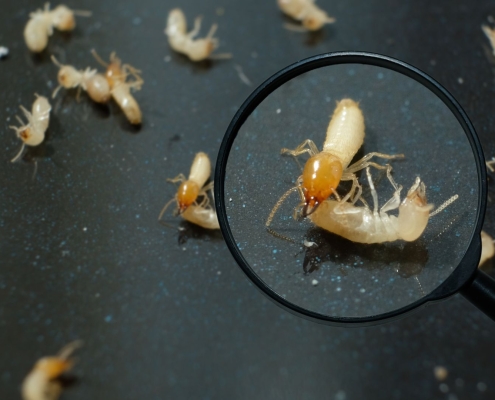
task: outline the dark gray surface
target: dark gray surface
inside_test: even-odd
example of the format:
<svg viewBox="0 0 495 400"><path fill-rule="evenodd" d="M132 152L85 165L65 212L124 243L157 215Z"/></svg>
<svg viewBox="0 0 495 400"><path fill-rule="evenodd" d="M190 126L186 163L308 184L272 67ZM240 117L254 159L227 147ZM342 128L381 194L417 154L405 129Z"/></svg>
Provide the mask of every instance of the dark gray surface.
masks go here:
<svg viewBox="0 0 495 400"><path fill-rule="evenodd" d="M339 22L316 35L299 34L282 29L283 18L272 1L181 1L188 18L204 14L204 33L212 22L219 22L220 52L233 52L234 60L198 66L170 52L163 33L165 14L179 3L146 1L134 2L87 2L67 5L95 12L91 19L79 18L77 30L71 35L53 34L48 51L77 66L96 65L88 52L93 46L105 57L114 49L122 59L142 69L146 85L136 95L145 116L141 131L132 131L114 105L109 112L93 106L84 95L78 104L73 93L61 93L55 102L45 152L40 150L37 177L32 181L33 164L24 162L12 166L9 162L20 146L9 126L20 104L31 105L34 91L48 96L55 86L56 70L46 54L39 59L29 55L21 36L29 13L43 4L12 0L2 5L0 43L11 48L8 59L0 61L0 114L3 120L1 186L0 353L0 399L19 399L19 385L37 358L54 352L76 337L86 340L75 371L79 381L62 396L67 399L259 398L404 399L410 398L467 399L493 398L495 392L493 322L458 296L386 326L347 330L318 325L289 315L265 299L242 275L219 236L193 230L185 243L178 245L178 233L155 222L162 205L173 195L173 187L164 180L188 169L195 152L202 150L214 157L229 120L253 88L241 82L233 65L239 64L254 85L295 60L331 50L361 50L389 54L419 67L443 83L466 109L480 135L488 156L495 154L495 87L493 65L480 25L494 9L491 1L459 2L319 1ZM441 364L450 372L442 388L433 376L433 366ZM485 229L495 235L493 207L489 206ZM220 6L226 11L222 17L215 14Z"/></svg>
<svg viewBox="0 0 495 400"><path fill-rule="evenodd" d="M225 189L227 214L236 243L253 270L265 284L289 302L315 313L336 317L364 317L390 312L409 305L432 292L447 279L460 262L470 244L476 220L479 195L477 172L472 149L462 127L444 103L426 88L406 76L379 67L352 64L327 67L311 71L288 82L267 97L248 118L234 141L227 166ZM265 222L275 203L295 183L308 156L298 156L299 165L288 157L279 155L282 147L293 149L306 139L312 139L321 150L330 117L338 100L351 98L358 102L365 119L365 141L355 160L372 151L388 154L405 153L405 159L393 161L393 174L397 183L404 186L402 198L406 196L416 176L420 176L427 187L428 202L438 205L457 193L459 200L431 221L418 243L406 245L402 240L384 245L354 244L330 237L314 242L321 249L308 252L325 258L316 274L304 274L304 259L308 257L303 239L315 241L306 235L312 224L308 221L298 223L292 219L293 210L301 201L296 193L289 197L277 213L271 226L275 231L294 239L295 243L277 238L266 231ZM393 195L393 187L383 173L372 167L371 174L375 178L380 208ZM365 173L361 175L366 201L373 206ZM406 264L417 273L402 277L397 271ZM385 164L384 159L374 158L375 162ZM316 288L311 282L315 279L319 282Z"/></svg>

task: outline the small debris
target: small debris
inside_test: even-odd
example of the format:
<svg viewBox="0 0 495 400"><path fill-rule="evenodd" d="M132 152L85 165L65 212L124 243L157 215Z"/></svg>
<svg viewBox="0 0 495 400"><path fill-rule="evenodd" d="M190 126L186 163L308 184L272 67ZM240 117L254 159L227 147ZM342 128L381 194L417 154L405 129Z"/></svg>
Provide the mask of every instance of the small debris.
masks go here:
<svg viewBox="0 0 495 400"><path fill-rule="evenodd" d="M168 55L164 57L164 61L167 63L171 61L171 57L172 56Z"/></svg>
<svg viewBox="0 0 495 400"><path fill-rule="evenodd" d="M279 114L281 113L281 109L280 108L276 110L276 113Z"/></svg>
<svg viewBox="0 0 495 400"><path fill-rule="evenodd" d="M232 202L234 200L231 198L229 198L229 202Z"/></svg>
<svg viewBox="0 0 495 400"><path fill-rule="evenodd" d="M461 84L465 83L464 82L463 78L461 77L458 78L458 83Z"/></svg>
<svg viewBox="0 0 495 400"><path fill-rule="evenodd" d="M477 389L481 392L485 392L487 389L487 385L483 382L478 382L477 385Z"/></svg>
<svg viewBox="0 0 495 400"><path fill-rule="evenodd" d="M304 246L309 248L310 247L317 247L317 244L315 242L304 240Z"/></svg>
<svg viewBox="0 0 495 400"><path fill-rule="evenodd" d="M442 381L446 379L448 375L448 371L445 367L441 366L435 366L433 371L434 373L435 378L439 381Z"/></svg>
<svg viewBox="0 0 495 400"><path fill-rule="evenodd" d="M319 282L317 281L319 280L313 279L312 281L312 285L315 286L317 286Z"/></svg>
<svg viewBox="0 0 495 400"><path fill-rule="evenodd" d="M216 9L216 14L219 16L221 16L225 14L225 9L222 7L220 7Z"/></svg>
<svg viewBox="0 0 495 400"><path fill-rule="evenodd" d="M6 58L7 57L9 53L9 49L7 47L1 46L0 47L0 59Z"/></svg>
<svg viewBox="0 0 495 400"><path fill-rule="evenodd" d="M441 383L439 386L440 391L443 393L448 393L449 389L448 385L444 383Z"/></svg>

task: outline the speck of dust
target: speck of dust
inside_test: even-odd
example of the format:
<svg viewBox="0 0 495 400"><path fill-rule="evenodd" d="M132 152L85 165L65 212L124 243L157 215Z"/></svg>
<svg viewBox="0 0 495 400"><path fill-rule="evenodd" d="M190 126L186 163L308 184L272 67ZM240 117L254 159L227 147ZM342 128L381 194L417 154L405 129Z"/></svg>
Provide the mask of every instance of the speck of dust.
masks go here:
<svg viewBox="0 0 495 400"><path fill-rule="evenodd" d="M461 77L458 78L458 83L461 84L465 83L464 82L463 78Z"/></svg>
<svg viewBox="0 0 495 400"><path fill-rule="evenodd" d="M84 227L83 230L85 233L87 231L87 227Z"/></svg>
<svg viewBox="0 0 495 400"><path fill-rule="evenodd" d="M217 271L217 275L221 275L222 272L221 271Z"/></svg>
<svg viewBox="0 0 495 400"><path fill-rule="evenodd" d="M481 392L485 392L487 389L487 385L483 382L478 382L477 385L477 389Z"/></svg>
<svg viewBox="0 0 495 400"><path fill-rule="evenodd" d="M449 390L449 388L447 384L443 383L442 382L439 386L440 391L443 393L447 393Z"/></svg>
<svg viewBox="0 0 495 400"><path fill-rule="evenodd" d="M276 110L276 113L279 114L281 113L281 109L280 108Z"/></svg>
<svg viewBox="0 0 495 400"><path fill-rule="evenodd" d="M319 282L317 281L319 280L313 279L312 281L312 285L315 286L317 286Z"/></svg>
<svg viewBox="0 0 495 400"><path fill-rule="evenodd" d="M109 323L110 322L112 321L112 315L107 315L105 318L105 322Z"/></svg>
<svg viewBox="0 0 495 400"><path fill-rule="evenodd" d="M434 375L437 380L442 381L446 379L448 375L448 370L444 367L439 365L434 367Z"/></svg>
<svg viewBox="0 0 495 400"><path fill-rule="evenodd" d="M340 292L341 290L340 286L339 288L338 286L336 289L337 292Z"/></svg>
<svg viewBox="0 0 495 400"><path fill-rule="evenodd" d="M335 400L346 400L346 395L345 391L340 390L340 391L337 392L335 396Z"/></svg>

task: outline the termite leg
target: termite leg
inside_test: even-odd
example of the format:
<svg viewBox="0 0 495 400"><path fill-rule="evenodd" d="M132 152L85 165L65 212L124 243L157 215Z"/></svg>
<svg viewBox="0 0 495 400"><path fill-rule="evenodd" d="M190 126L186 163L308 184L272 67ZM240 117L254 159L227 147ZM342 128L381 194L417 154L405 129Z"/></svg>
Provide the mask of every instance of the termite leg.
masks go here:
<svg viewBox="0 0 495 400"><path fill-rule="evenodd" d="M373 214L375 214L375 216L378 212L378 198L373 182L371 177L370 168L368 167L366 167L366 171L368 182L370 187L371 193L373 200Z"/></svg>
<svg viewBox="0 0 495 400"><path fill-rule="evenodd" d="M28 120L28 124L32 124L33 121L31 112L29 112L26 108L21 105L20 108L24 114L27 120Z"/></svg>
<svg viewBox="0 0 495 400"><path fill-rule="evenodd" d="M368 161L372 158L375 157L386 159L391 159L404 158L403 154L390 155L376 152L373 152L366 155L361 159L349 166L345 171L346 172L353 173L358 171L364 169L369 166L372 166L378 169L385 169L388 167L372 162Z"/></svg>
<svg viewBox="0 0 495 400"><path fill-rule="evenodd" d="M97 53L95 49L93 49L92 48L91 53L98 63L105 67L108 67L109 64L104 61L103 60Z"/></svg>
<svg viewBox="0 0 495 400"><path fill-rule="evenodd" d="M11 160L12 163L16 162L21 156L23 152L25 147L25 143L23 143L20 150L16 156Z"/></svg>
<svg viewBox="0 0 495 400"><path fill-rule="evenodd" d="M397 209L400 205L400 193L402 189L402 185L398 185L393 178L391 174L392 167L388 164L387 173L387 177L392 185L394 187L395 191L392 197L381 207L380 212L380 213L385 212L386 212Z"/></svg>
<svg viewBox="0 0 495 400"><path fill-rule="evenodd" d="M317 147L313 141L309 139L307 139L299 145L296 149L292 150L285 148L281 149L281 154L288 154L293 156L296 157L304 153L308 153L311 157L319 153L319 151Z"/></svg>
<svg viewBox="0 0 495 400"><path fill-rule="evenodd" d="M186 181L186 178L182 173L180 174L174 178L167 178L167 181L173 183L182 182Z"/></svg>
<svg viewBox="0 0 495 400"><path fill-rule="evenodd" d="M195 18L194 22L194 26L193 29L186 35L191 39L192 39L196 36L197 36L200 30L201 26L202 19L203 17L201 16L199 16Z"/></svg>
<svg viewBox="0 0 495 400"><path fill-rule="evenodd" d="M205 38L205 39L209 39L212 40L214 35L216 32L218 28L218 26L217 24L213 24L210 29L210 30Z"/></svg>
<svg viewBox="0 0 495 400"><path fill-rule="evenodd" d="M58 358L64 359L65 360L69 358L73 352L79 348L83 345L83 341L81 340L77 340L68 344L61 349L58 354Z"/></svg>

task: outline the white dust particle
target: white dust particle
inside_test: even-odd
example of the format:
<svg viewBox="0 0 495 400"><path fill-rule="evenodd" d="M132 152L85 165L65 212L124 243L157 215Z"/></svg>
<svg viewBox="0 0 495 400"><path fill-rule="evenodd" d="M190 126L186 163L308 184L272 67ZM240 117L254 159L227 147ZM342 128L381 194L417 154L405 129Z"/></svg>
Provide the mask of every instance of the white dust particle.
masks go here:
<svg viewBox="0 0 495 400"><path fill-rule="evenodd" d="M307 248L315 246L316 248L317 244L315 242L304 240L304 242L303 242L305 247L309 247Z"/></svg>
<svg viewBox="0 0 495 400"><path fill-rule="evenodd" d="M447 384L443 383L439 385L439 388L442 393L447 393L449 390L449 388Z"/></svg>
<svg viewBox="0 0 495 400"><path fill-rule="evenodd" d="M171 57L172 56L168 55L164 57L164 61L167 63L171 61Z"/></svg>
<svg viewBox="0 0 495 400"><path fill-rule="evenodd" d="M281 109L280 108L276 110L276 113L279 114L281 113Z"/></svg>
<svg viewBox="0 0 495 400"><path fill-rule="evenodd" d="M319 282L317 281L319 280L313 279L312 281L312 285L315 286L317 286Z"/></svg>
<svg viewBox="0 0 495 400"><path fill-rule="evenodd" d="M83 227L83 231L86 232L87 231L87 227Z"/></svg>
<svg viewBox="0 0 495 400"><path fill-rule="evenodd" d="M483 382L478 382L477 385L477 389L481 392L485 392L487 389L487 385Z"/></svg>
<svg viewBox="0 0 495 400"><path fill-rule="evenodd" d="M464 82L463 78L461 77L458 78L458 83L461 84L465 83Z"/></svg>
<svg viewBox="0 0 495 400"><path fill-rule="evenodd" d="M0 59L4 58L5 57L9 54L9 49L7 47L1 46L0 47Z"/></svg>
<svg viewBox="0 0 495 400"><path fill-rule="evenodd" d="M445 367L438 365L439 366L435 366L433 371L434 373L435 378L439 381L442 381L446 379L448 375L448 371Z"/></svg>

